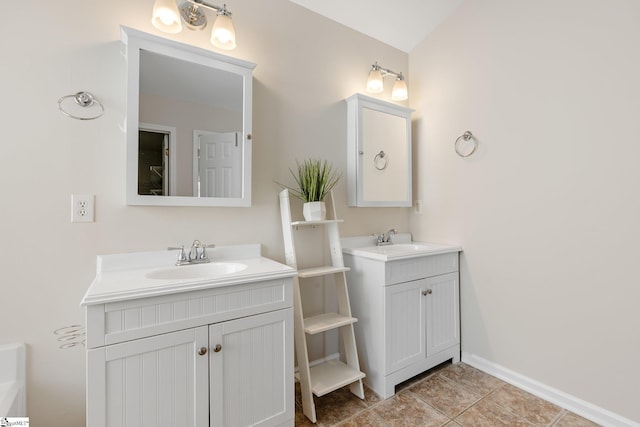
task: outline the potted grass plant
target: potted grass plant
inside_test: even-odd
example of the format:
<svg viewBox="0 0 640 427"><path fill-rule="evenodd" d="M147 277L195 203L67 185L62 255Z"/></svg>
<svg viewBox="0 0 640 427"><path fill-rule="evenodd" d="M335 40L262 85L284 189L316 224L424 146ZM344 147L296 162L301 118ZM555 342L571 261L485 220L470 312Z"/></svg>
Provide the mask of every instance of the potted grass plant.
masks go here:
<svg viewBox="0 0 640 427"><path fill-rule="evenodd" d="M296 161L297 166L296 170L289 170L296 184L296 187L287 187L293 195L303 201L303 215L306 221L311 221L324 220L326 217L326 208L324 203L324 199L337 183L341 177L329 162L325 160L306 159L301 163Z"/></svg>

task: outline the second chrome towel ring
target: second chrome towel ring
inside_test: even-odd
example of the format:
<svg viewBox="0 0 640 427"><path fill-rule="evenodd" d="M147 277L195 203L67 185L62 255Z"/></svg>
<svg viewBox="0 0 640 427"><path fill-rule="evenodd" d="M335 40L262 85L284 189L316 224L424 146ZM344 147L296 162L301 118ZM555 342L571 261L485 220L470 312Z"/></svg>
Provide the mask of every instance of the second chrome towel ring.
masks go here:
<svg viewBox="0 0 640 427"><path fill-rule="evenodd" d="M71 95L64 96L58 99L58 106L60 111L64 114L72 118L79 120L93 120L102 116L104 112L104 105L90 93L85 91L81 91ZM98 112L94 111L94 115L86 116L77 115L67 111L73 104L64 101L72 98L77 106L81 107L80 112L83 109L91 109L94 107L100 108ZM68 104L66 109L62 106Z"/></svg>
<svg viewBox="0 0 640 427"><path fill-rule="evenodd" d="M468 157L473 154L476 150L478 146L478 142L470 131L465 131L463 135L461 135L456 139L454 147L456 152L459 156L464 158Z"/></svg>
<svg viewBox="0 0 640 427"><path fill-rule="evenodd" d="M381 150L374 158L374 165L377 170L381 171L386 169L388 165L388 157L385 152Z"/></svg>

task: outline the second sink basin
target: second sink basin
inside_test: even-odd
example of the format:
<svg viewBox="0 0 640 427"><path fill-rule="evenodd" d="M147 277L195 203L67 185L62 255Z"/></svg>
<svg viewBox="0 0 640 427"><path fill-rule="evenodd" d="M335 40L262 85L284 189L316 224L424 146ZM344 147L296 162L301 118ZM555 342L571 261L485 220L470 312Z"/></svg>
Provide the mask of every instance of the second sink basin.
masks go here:
<svg viewBox="0 0 640 427"><path fill-rule="evenodd" d="M229 274L239 272L247 268L246 264L227 262L212 262L212 263L178 266L156 270L146 273L145 277L150 279L165 280L207 279Z"/></svg>

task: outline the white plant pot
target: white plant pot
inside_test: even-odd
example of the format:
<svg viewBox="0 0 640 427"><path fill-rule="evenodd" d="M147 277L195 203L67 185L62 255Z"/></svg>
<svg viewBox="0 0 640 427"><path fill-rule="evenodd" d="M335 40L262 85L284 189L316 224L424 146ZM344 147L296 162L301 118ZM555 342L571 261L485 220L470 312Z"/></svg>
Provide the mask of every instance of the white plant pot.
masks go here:
<svg viewBox="0 0 640 427"><path fill-rule="evenodd" d="M308 202L303 204L303 215L306 221L318 221L326 219L326 208L324 202Z"/></svg>

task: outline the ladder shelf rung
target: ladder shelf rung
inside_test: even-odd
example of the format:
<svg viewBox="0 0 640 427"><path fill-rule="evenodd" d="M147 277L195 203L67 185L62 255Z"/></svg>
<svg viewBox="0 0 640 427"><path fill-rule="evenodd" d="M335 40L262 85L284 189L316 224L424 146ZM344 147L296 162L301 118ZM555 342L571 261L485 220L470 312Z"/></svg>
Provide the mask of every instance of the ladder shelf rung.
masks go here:
<svg viewBox="0 0 640 427"><path fill-rule="evenodd" d="M314 394L319 397L364 378L365 374L337 360L331 360L310 368L311 385L311 389Z"/></svg>
<svg viewBox="0 0 640 427"><path fill-rule="evenodd" d="M291 222L291 225L296 227L303 226L312 226L325 224L340 223L341 223L345 220L339 219L327 219L327 220L305 221L295 221Z"/></svg>
<svg viewBox="0 0 640 427"><path fill-rule="evenodd" d="M304 319L304 327L305 333L312 335L341 327L357 322L357 318L341 315L337 313L325 313Z"/></svg>
<svg viewBox="0 0 640 427"><path fill-rule="evenodd" d="M298 269L298 276L301 278L305 278L312 277L321 276L343 272L349 271L351 269L348 267L320 266L322 267L317 267L302 269Z"/></svg>

